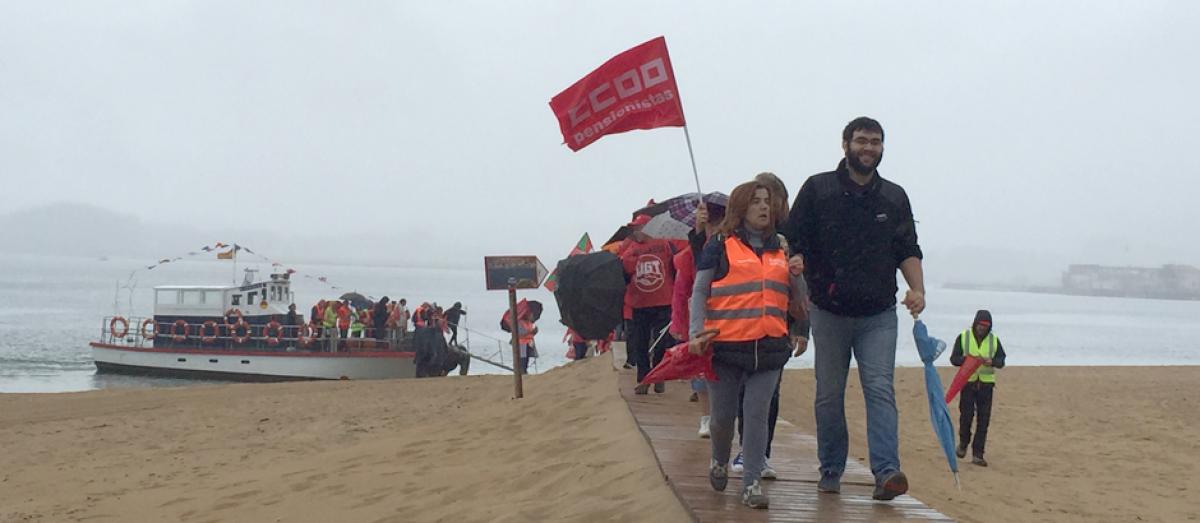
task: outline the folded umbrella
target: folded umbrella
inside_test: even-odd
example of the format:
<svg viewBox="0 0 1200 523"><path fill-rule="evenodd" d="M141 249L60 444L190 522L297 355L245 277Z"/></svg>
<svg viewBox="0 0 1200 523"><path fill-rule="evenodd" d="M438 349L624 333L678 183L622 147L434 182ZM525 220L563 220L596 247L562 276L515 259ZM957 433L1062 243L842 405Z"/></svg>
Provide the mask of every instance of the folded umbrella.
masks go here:
<svg viewBox="0 0 1200 523"><path fill-rule="evenodd" d="M983 363L983 359L973 356L966 356L945 394L944 400L947 405L956 397L975 372Z"/></svg>
<svg viewBox="0 0 1200 523"><path fill-rule="evenodd" d="M929 336L926 325L918 319L914 324L913 331L914 338L919 354L924 366L927 399L929 404L931 424L946 457L949 467L953 474L956 486L959 485L957 458L955 452L955 433L951 417L942 396L942 382L934 366L934 362L945 349L946 345L943 341Z"/></svg>

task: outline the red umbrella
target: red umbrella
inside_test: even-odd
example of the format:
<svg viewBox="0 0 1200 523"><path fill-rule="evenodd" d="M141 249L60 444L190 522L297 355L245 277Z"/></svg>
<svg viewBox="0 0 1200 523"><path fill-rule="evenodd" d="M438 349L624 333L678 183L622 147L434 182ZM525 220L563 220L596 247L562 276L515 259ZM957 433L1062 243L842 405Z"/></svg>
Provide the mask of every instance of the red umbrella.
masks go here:
<svg viewBox="0 0 1200 523"><path fill-rule="evenodd" d="M952 381L945 394L945 400L946 404L951 403L975 372L983 363L983 359L972 356L966 356L960 368Z"/></svg>
<svg viewBox="0 0 1200 523"><path fill-rule="evenodd" d="M692 354L688 349L688 344L684 342L667 350L661 362L656 366L641 380L640 384L646 384L685 379L699 378L711 381L716 381L717 377L712 365L712 354L711 350L702 355Z"/></svg>
<svg viewBox="0 0 1200 523"><path fill-rule="evenodd" d="M543 305L538 301L529 301L523 298L517 304L517 312L518 318L525 318L532 322L538 321L543 311ZM510 327L511 322L510 315L510 311L506 310L501 318L500 325L501 329L506 332L511 332Z"/></svg>

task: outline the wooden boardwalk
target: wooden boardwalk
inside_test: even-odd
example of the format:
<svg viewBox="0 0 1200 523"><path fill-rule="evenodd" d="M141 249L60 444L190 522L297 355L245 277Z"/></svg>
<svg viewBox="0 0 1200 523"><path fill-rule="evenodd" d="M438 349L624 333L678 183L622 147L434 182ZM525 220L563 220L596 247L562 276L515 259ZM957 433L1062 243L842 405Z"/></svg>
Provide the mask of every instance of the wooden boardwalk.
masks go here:
<svg viewBox="0 0 1200 523"><path fill-rule="evenodd" d="M916 520L953 521L907 494L889 502L871 500L873 478L868 468L852 459L847 464L840 494L818 494L816 486L819 477L815 437L801 433L789 422L779 418L773 443L771 464L778 472L779 480L762 482L771 502L770 510L752 510L740 504L741 477L731 471L729 485L724 492L713 491L708 480L710 442L697 436L701 406L687 401L691 389L683 382L668 382L666 393L638 396L633 393L636 376L634 371L619 368L625 359L622 344L614 344L613 361L620 371L619 382L620 390L643 434L654 450L661 469L675 493L696 521L707 522L742 521L768 522L885 521Z"/></svg>

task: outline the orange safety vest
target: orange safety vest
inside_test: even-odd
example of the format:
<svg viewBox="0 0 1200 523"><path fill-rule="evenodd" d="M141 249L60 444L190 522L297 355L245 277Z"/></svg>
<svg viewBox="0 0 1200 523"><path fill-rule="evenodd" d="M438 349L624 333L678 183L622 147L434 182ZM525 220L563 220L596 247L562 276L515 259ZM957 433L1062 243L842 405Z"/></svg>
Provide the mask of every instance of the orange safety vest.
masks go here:
<svg viewBox="0 0 1200 523"><path fill-rule="evenodd" d="M518 322L518 342L521 344L528 344L533 342L535 334L534 333L534 327L533 323L522 320Z"/></svg>
<svg viewBox="0 0 1200 523"><path fill-rule="evenodd" d="M713 341L738 342L759 340L765 337L781 337L787 335L787 314L790 292L790 281L786 256L782 250L765 251L760 259L748 245L732 235L725 239L725 249L730 269L725 277L712 283L710 295L706 302L707 306L705 329L715 328L721 330Z"/></svg>

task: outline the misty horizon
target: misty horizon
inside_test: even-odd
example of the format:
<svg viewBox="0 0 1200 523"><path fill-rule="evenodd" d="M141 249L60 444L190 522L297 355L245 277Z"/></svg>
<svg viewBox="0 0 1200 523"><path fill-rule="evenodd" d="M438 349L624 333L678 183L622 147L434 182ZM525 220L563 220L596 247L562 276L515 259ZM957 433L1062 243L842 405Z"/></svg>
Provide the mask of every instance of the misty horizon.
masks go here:
<svg viewBox="0 0 1200 523"><path fill-rule="evenodd" d="M413 3L331 6L315 3L162 3L140 9L115 9L109 4L78 4L67 10L33 3L0 4L0 183L0 221L72 201L113 213L111 226L156 232L146 239L109 231L121 243L167 256L218 240L251 244L275 257L303 262L416 264L481 269L484 254L536 254L550 267L586 232L600 245L644 203L696 190L682 129L670 128L608 136L574 154L566 147L547 101L615 54L661 34L666 36L704 191L726 191L762 170L778 173L793 197L807 176L832 169L841 157L840 129L860 114L878 118L888 135L880 175L904 186L912 202L929 281L1048 281L1074 263L1145 266L1200 265L1200 246L1184 241L1200 214L1190 200L1199 163L1186 143L1197 120L1200 78L1188 64L1200 38L1190 27L1200 11L1196 4L1170 1L952 6L929 2L870 5L631 3L600 6L538 2L514 5ZM27 224L23 242L56 231ZM81 248L104 230L80 236Z"/></svg>

